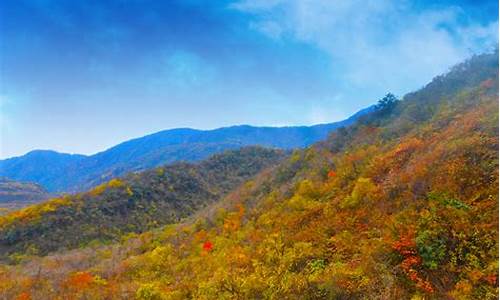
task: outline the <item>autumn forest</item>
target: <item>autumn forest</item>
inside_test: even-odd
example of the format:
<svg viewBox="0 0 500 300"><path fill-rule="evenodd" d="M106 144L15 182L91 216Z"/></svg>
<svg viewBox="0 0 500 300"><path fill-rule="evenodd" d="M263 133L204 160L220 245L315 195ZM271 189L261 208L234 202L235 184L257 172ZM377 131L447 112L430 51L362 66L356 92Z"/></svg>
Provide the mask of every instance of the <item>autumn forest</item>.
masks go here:
<svg viewBox="0 0 500 300"><path fill-rule="evenodd" d="M7 213L0 217L0 299L34 299L498 299L498 52L491 54L476 55L434 79L424 87L400 98L389 93L353 123L333 130L328 137L307 147L288 150L251 146L223 151L198 162L178 162L114 178L87 191L63 195Z"/></svg>

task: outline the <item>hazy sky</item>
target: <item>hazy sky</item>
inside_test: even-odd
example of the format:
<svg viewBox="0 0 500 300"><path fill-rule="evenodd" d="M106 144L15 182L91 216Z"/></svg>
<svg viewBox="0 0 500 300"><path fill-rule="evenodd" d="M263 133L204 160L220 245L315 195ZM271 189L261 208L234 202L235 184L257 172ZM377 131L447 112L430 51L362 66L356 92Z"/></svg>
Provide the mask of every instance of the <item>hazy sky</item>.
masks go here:
<svg viewBox="0 0 500 300"><path fill-rule="evenodd" d="M168 128L187 127L206 129L237 124L268 125L292 125L330 122L342 119L374 102L389 91L401 95L421 87L435 76L472 54L488 50L498 43L498 1L362 0L236 0L232 1L162 0L2 0L0 4L0 158L21 155L33 149L51 149L63 152L91 154L125 140Z"/></svg>

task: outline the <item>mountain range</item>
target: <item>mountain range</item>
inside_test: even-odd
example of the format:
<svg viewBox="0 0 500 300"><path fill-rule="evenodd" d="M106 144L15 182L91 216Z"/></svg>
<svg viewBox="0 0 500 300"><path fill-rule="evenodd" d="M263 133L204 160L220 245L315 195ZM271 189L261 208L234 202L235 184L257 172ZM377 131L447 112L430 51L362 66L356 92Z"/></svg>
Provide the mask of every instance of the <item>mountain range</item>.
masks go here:
<svg viewBox="0 0 500 300"><path fill-rule="evenodd" d="M373 106L362 110L345 120L338 122L309 126L275 127L257 127L246 125L228 127L211 130L198 130L186 128L167 130L124 142L102 152L90 156L60 153L47 150L34 150L22 156L0 160L0 175L17 181L38 183L52 193L84 191L110 179L131 172L143 170L178 161L198 161L225 150L254 145L273 148L288 149L302 148L327 137L331 132L337 128L350 125L363 115L373 110Z"/></svg>
<svg viewBox="0 0 500 300"><path fill-rule="evenodd" d="M378 102L372 111L361 116L351 125L339 128L326 138L304 149L289 151L250 147L226 151L196 163L177 163L113 179L86 192L57 198L0 216L0 296L8 299L498 299L498 52L474 57L436 78L422 89L398 99L388 96Z"/></svg>
<svg viewBox="0 0 500 300"><path fill-rule="evenodd" d="M196 163L179 162L113 179L86 192L57 198L0 216L0 296L9 299L498 299L498 57L497 53L474 57L436 78L422 89L398 99L389 95L350 125L338 128L328 137L305 148L288 151L251 147L225 151Z"/></svg>

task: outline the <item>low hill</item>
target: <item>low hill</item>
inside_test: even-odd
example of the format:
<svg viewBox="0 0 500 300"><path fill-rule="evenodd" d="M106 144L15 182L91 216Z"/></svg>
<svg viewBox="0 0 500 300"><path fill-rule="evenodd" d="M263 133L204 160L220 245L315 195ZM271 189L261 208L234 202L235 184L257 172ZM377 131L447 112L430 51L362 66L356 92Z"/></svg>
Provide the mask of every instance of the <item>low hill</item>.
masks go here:
<svg viewBox="0 0 500 300"><path fill-rule="evenodd" d="M15 209L21 208L21 207L48 199L50 197L49 193L38 184L21 182L14 181L6 178L0 178L0 209L10 210Z"/></svg>
<svg viewBox="0 0 500 300"><path fill-rule="evenodd" d="M89 156L64 154L46 150L35 150L23 156L0 160L0 176L4 176L15 180L35 182L41 185L51 192L73 192L84 191L106 181L133 171L139 171L178 161L198 161L225 150L254 145L273 148L290 149L305 147L324 138L334 129L351 124L359 117L373 108L362 110L346 120L334 123L311 126L281 127L257 127L245 125L222 128L211 130L198 130L186 128L167 130L125 142L99 153Z"/></svg>
<svg viewBox="0 0 500 300"><path fill-rule="evenodd" d="M114 179L85 193L64 196L8 214L0 222L0 256L4 258L15 252L45 254L50 251L67 248L72 248L86 244L92 241L109 241L131 232L140 232L163 225L178 222L195 211L219 199L231 190L264 169L276 163L285 156L282 151L255 147L246 147L239 150L228 151L213 156L199 163L177 163L139 173L133 173L119 179Z"/></svg>

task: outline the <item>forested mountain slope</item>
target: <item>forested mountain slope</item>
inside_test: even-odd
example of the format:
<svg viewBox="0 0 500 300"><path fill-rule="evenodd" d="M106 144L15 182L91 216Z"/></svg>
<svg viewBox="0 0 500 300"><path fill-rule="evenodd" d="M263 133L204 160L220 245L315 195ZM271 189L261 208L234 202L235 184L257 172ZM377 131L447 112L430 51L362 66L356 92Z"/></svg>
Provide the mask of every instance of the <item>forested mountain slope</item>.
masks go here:
<svg viewBox="0 0 500 300"><path fill-rule="evenodd" d="M278 127L257 127L245 125L222 128L211 130L197 130L186 128L167 130L125 142L99 153L89 156L64 154L51 151L39 150L33 151L23 156L4 160L0 160L0 176L4 176L15 180L35 182L43 186L51 192L67 192L84 191L101 183L130 172L143 170L178 161L198 161L225 150L254 145L284 149L303 148L324 138L333 130L341 126L350 125L360 116L374 108L367 108L340 122L312 126Z"/></svg>
<svg viewBox="0 0 500 300"><path fill-rule="evenodd" d="M50 251L81 246L93 241L107 241L119 239L121 235L132 232L140 232L163 225L177 222L197 210L217 200L236 187L262 170L275 164L285 156L281 150L270 150L258 147L247 147L239 150L233 150L215 155L197 164L187 163L177 163L112 180L95 188L89 192L73 195L68 195L22 209L7 215L0 220L0 257L4 259L15 252L26 253L45 254Z"/></svg>
<svg viewBox="0 0 500 300"><path fill-rule="evenodd" d="M19 265L0 268L0 289L5 297L93 299L417 299L498 299L498 53L473 57L417 92L407 95L401 102L389 97L380 102L376 110L352 125L337 131L326 140L294 153L276 167L260 174L184 223L126 238L121 243L96 246L40 258L24 258ZM23 220L15 215L3 219L5 226Z"/></svg>

